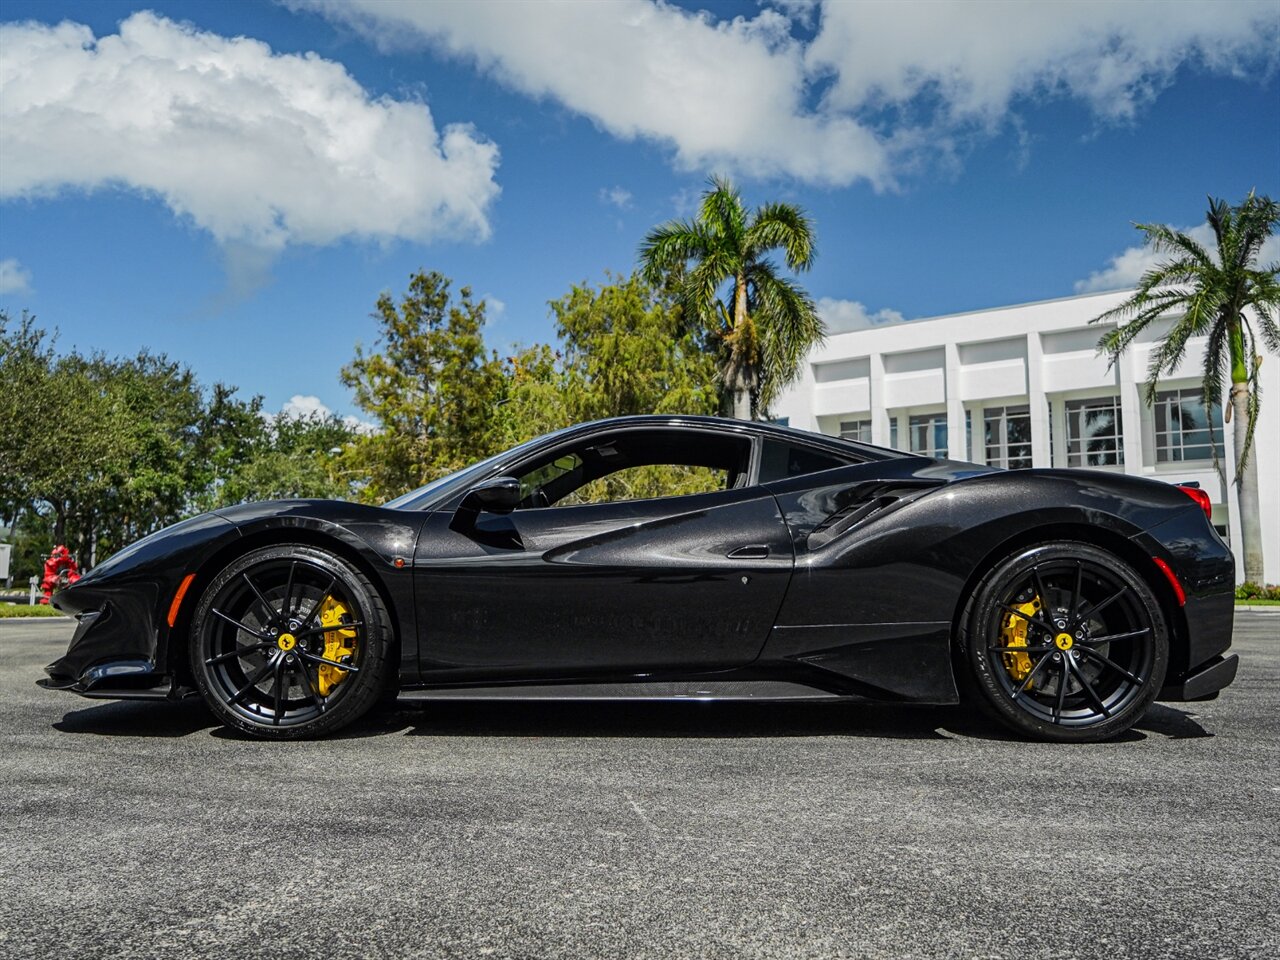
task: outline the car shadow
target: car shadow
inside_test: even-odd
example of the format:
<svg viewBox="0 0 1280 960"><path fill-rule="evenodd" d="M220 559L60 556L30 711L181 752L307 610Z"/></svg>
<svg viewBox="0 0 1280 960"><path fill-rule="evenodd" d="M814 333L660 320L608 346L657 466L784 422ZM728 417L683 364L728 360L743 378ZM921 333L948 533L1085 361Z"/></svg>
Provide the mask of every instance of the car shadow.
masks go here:
<svg viewBox="0 0 1280 960"><path fill-rule="evenodd" d="M757 738L833 736L857 738L925 740L968 739L1015 742L1023 739L975 708L964 706L926 706L871 703L749 703L674 701L660 702L599 702L477 701L423 702L401 701L393 715L383 717L380 723L403 730L406 735L528 737ZM1145 740L1149 733L1173 740L1212 736L1187 712L1155 703L1140 722L1116 740L1120 742ZM350 735L371 735L357 726Z"/></svg>
<svg viewBox="0 0 1280 960"><path fill-rule="evenodd" d="M92 735L177 738L219 727L218 722L200 699L189 699L176 702L160 701L102 701L93 706L67 712L61 720L52 724L53 728L63 733Z"/></svg>
<svg viewBox="0 0 1280 960"><path fill-rule="evenodd" d="M712 738L757 738L843 736L901 739L948 739L948 734L939 727L958 727L973 735L1001 735L1000 730L958 708L834 703L827 704L678 701L629 702L625 701L401 701L392 715L382 722L400 726L407 735L475 737Z"/></svg>
<svg viewBox="0 0 1280 960"><path fill-rule="evenodd" d="M1147 711L1143 719L1136 724L1132 731L1155 733L1167 739L1187 739L1210 738L1216 735L1203 727L1191 712L1161 703L1154 703Z"/></svg>
<svg viewBox="0 0 1280 960"><path fill-rule="evenodd" d="M678 738L682 739L828 737L924 740L971 739L1017 742L1020 738L978 711L960 706L912 706L860 703L748 703L676 701L661 702L401 701L336 733L332 739L354 739L398 735L446 737L569 738ZM53 729L72 734L176 738L207 731L216 738L251 740L248 736L221 726L198 699L177 702L111 701L66 713ZM1169 739L1213 737L1188 711L1156 703L1136 726L1118 738L1117 742L1142 741L1150 734Z"/></svg>

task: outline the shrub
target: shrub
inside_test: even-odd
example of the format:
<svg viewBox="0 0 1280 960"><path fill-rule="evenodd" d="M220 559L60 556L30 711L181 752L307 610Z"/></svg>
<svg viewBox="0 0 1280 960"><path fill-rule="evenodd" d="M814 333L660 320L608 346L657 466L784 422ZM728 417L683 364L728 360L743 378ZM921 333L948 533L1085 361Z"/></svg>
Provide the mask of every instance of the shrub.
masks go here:
<svg viewBox="0 0 1280 960"><path fill-rule="evenodd" d="M1239 600L1253 600L1260 599L1280 601L1280 585L1262 585L1250 581L1246 581L1237 586L1234 597Z"/></svg>

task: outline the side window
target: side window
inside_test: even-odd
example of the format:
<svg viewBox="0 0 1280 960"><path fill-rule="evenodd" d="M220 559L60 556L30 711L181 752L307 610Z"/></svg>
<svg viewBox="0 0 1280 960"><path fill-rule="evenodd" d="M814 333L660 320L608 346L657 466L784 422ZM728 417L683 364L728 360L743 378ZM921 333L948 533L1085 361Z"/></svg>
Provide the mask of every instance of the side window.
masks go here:
<svg viewBox="0 0 1280 960"><path fill-rule="evenodd" d="M763 444L759 482L764 483L822 471L848 465L852 461L810 448L768 439Z"/></svg>
<svg viewBox="0 0 1280 960"><path fill-rule="evenodd" d="M567 483L572 485L575 473L582 474L583 461L580 456L574 453L568 453L538 467L519 477L521 488L521 507L546 506L548 494L544 491L554 490Z"/></svg>
<svg viewBox="0 0 1280 960"><path fill-rule="evenodd" d="M653 464L622 469L588 482L558 501L559 505L598 503L688 495L726 489L730 471L705 466L674 464Z"/></svg>
<svg viewBox="0 0 1280 960"><path fill-rule="evenodd" d="M516 473L521 485L521 509L602 503L692 495L731 488L746 479L751 449L750 439L741 435L671 429L632 429L592 437L543 457Z"/></svg>

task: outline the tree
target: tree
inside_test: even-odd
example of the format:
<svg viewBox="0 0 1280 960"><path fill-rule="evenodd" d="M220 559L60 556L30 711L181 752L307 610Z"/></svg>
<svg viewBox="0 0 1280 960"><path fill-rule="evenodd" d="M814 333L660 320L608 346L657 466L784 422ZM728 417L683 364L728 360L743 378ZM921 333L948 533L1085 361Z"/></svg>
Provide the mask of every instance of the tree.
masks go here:
<svg viewBox="0 0 1280 960"><path fill-rule="evenodd" d="M450 292L451 281L438 272L414 274L398 306L388 292L379 297L373 316L381 325L380 350L367 352L357 344L355 358L341 372L342 382L354 391L357 405L376 418L380 430L357 441L349 457L353 469L368 476L362 495L373 502L395 496L430 479L497 452L493 413L502 392L502 365L496 356L487 355L483 339L484 301L473 301L470 287L461 288L456 301Z"/></svg>
<svg viewBox="0 0 1280 960"><path fill-rule="evenodd" d="M1099 339L1099 351L1109 353L1112 367L1137 336L1161 318L1176 317L1150 359L1145 400L1154 402L1159 377L1177 370L1191 337L1207 337L1202 386L1206 409L1221 404L1223 382L1229 380L1230 390L1226 416L1234 431L1235 477L1246 581L1261 582L1264 576L1256 462L1250 455L1260 402L1258 371L1261 360L1259 343L1272 352L1280 352L1280 328L1276 323L1280 304L1280 264L1257 265L1259 250L1280 221L1280 204L1251 192L1238 207L1210 197L1207 220L1215 239L1215 251L1208 251L1187 234L1159 224L1135 224L1155 251L1172 255L1144 274L1133 296L1090 322L1125 321Z"/></svg>
<svg viewBox="0 0 1280 960"><path fill-rule="evenodd" d="M344 496L351 490L351 479L336 469L335 450L347 447L354 431L337 417L263 418L261 397L238 399L234 388L216 383L207 397L189 367L145 351L128 358L55 352L53 338L27 314L16 323L0 310L0 518L19 531L17 561L27 573L38 572L41 556L54 544L67 544L86 568L142 536L198 511L247 500L300 496Z"/></svg>
<svg viewBox="0 0 1280 960"><path fill-rule="evenodd" d="M269 420L258 416L256 435L249 447L219 471L218 481L211 490L210 507L262 500L297 498L342 499L352 495L353 479L348 471L342 470L341 455L355 435L355 429L333 414L299 417L279 414Z"/></svg>
<svg viewBox="0 0 1280 960"><path fill-rule="evenodd" d="M639 250L644 278L655 284L667 281L674 286L687 321L703 328L718 359L721 380L735 417L745 420L766 409L779 392L796 378L805 355L824 340L824 328L809 295L791 279L781 276L769 254L778 249L792 272L807 271L814 259L813 225L797 205L770 202L748 213L738 190L726 179L715 177L704 196L696 220L672 220L649 232Z"/></svg>
<svg viewBox="0 0 1280 960"><path fill-rule="evenodd" d="M34 318L25 314L14 330L7 315L0 312L0 475L4 498L18 508L51 510L54 515L54 543L67 543L84 504L93 502L110 489L128 445L117 398L104 388L97 364L75 353L57 357L45 331L35 326ZM87 552L81 551L81 563L88 559Z"/></svg>
<svg viewBox="0 0 1280 960"><path fill-rule="evenodd" d="M673 297L634 274L626 278L613 278L596 289L587 284L575 285L568 294L550 304L563 356L564 394L570 422L646 413L713 414L718 406L714 361L695 332L683 328L681 313Z"/></svg>

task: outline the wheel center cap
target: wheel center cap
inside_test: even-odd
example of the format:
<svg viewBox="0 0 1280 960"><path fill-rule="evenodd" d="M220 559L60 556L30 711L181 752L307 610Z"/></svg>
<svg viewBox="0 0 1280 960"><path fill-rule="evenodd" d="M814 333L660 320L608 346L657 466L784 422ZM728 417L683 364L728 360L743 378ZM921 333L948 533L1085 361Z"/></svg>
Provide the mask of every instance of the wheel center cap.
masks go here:
<svg viewBox="0 0 1280 960"><path fill-rule="evenodd" d="M1067 651L1071 649L1075 640L1070 633L1062 632L1055 637L1054 642L1058 649L1063 651Z"/></svg>
<svg viewBox="0 0 1280 960"><path fill-rule="evenodd" d="M279 649L283 651L290 651L296 646L297 640L291 633L283 633L277 639L276 643Z"/></svg>

